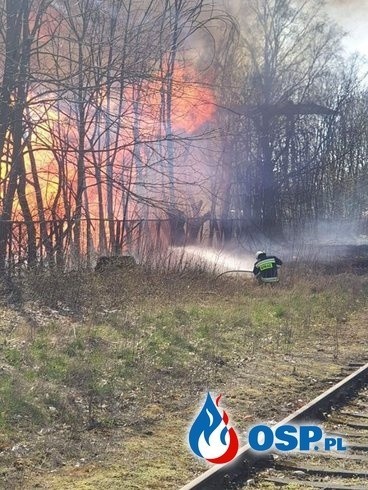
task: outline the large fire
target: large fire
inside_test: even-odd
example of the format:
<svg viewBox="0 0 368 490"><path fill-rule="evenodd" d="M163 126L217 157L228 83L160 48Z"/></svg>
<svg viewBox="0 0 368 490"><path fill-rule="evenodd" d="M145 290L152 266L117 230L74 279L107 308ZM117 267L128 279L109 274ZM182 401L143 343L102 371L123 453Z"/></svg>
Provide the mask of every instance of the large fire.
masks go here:
<svg viewBox="0 0 368 490"><path fill-rule="evenodd" d="M85 189L82 215L91 218L101 218L101 208L107 217L106 205L108 192L113 192L114 219L122 219L126 214L127 192L131 191L137 198L143 193L145 198L155 197L150 190L157 182L157 174L161 180L165 178L164 160L167 154L167 114L162 115L162 106L167 100L167 94L162 95L162 80L154 76L152 81L145 81L140 87L130 86L125 89L123 109L113 89L97 96L87 106L85 125L87 129L84 144ZM73 103L60 101L51 104L33 97L37 101L31 104L27 116L27 128L24 135L24 158L27 175L26 195L34 220L39 219L39 203L36 198L35 171L38 177L45 219L63 218L66 213L74 213L77 188L77 166L79 134ZM173 75L170 113L173 136L183 145L195 135L200 133L213 118L215 110L213 90L195 81L198 76L193 68L178 68ZM4 179L10 164L10 156L5 156L0 166L0 179ZM13 209L13 220L23 220L22 212L16 199ZM181 166L188 166L188 154L184 159L175 154L175 165L179 171ZM128 214L131 218L137 210L137 206L130 206ZM109 175L108 165L113 168L113 173Z"/></svg>

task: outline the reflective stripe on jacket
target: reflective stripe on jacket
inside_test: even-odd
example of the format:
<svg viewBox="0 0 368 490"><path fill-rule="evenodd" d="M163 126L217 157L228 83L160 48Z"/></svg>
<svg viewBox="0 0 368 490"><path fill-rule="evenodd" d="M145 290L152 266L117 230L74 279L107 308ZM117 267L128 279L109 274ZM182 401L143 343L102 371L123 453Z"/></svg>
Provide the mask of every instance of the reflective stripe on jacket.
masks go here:
<svg viewBox="0 0 368 490"><path fill-rule="evenodd" d="M282 261L278 257L274 256L266 256L263 257L255 263L253 271L254 275L259 276L262 280L269 279L273 279L272 281L263 281L266 282L277 282L274 280L277 276L277 266L282 266Z"/></svg>

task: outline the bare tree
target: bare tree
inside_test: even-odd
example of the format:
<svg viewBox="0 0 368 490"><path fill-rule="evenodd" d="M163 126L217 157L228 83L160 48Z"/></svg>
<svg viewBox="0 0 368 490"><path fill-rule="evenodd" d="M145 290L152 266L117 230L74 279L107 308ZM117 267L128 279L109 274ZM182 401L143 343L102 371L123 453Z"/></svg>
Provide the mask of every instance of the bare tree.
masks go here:
<svg viewBox="0 0 368 490"><path fill-rule="evenodd" d="M280 208L280 172L289 175L291 168L296 169L301 163L295 159L295 148L299 135L297 129L308 126L308 114L320 116L329 124L328 118L333 116L335 107L326 107L320 93L317 98L315 88L321 78L334 64L340 55L338 50L340 34L333 25L324 18L317 2L313 0L297 3L287 0L248 0L243 4L239 19L241 39L240 49L243 56L235 70L243 70L243 86L238 88L243 95L242 103L230 104L231 109L248 119L244 122L236 120L244 134L235 133L241 138L236 144L243 155L241 166L235 166L237 184L241 182L241 191L246 198L242 207L242 212L252 216L254 222L264 230L275 232L282 220L282 212ZM310 123L315 125L316 119L311 118Z"/></svg>

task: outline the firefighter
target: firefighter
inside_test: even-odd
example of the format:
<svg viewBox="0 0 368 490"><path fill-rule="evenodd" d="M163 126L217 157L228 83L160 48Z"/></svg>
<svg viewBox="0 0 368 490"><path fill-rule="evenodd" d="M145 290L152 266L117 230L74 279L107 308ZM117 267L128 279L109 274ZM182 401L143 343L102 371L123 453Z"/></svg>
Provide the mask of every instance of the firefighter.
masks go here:
<svg viewBox="0 0 368 490"><path fill-rule="evenodd" d="M266 283L273 283L279 281L278 274L278 267L282 265L282 261L278 257L274 256L269 256L263 251L258 251L256 255L256 261L254 265L253 273L257 279L261 282Z"/></svg>

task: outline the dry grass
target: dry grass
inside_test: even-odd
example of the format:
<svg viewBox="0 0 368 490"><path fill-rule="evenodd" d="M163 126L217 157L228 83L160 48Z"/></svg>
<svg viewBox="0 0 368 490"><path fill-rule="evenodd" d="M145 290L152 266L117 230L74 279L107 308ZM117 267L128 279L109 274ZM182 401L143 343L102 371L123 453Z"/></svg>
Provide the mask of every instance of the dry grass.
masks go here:
<svg viewBox="0 0 368 490"><path fill-rule="evenodd" d="M191 456L186 445L186 431L206 390L224 394L224 402L239 432L243 432L252 421L276 419L305 402L326 386L327 378L339 372L348 359L357 359L366 352L366 308L367 278L350 275L320 277L311 269L289 271L277 287L263 287L246 280L227 278L217 281L202 269L160 273L152 268L138 268L134 273L112 272L107 274L73 273L57 276L49 274L26 276L18 286L22 300L12 307L4 301L0 329L0 393L2 410L0 447L4 448L1 471L9 489L21 484L26 488L97 488L153 489L176 488L206 467Z"/></svg>

